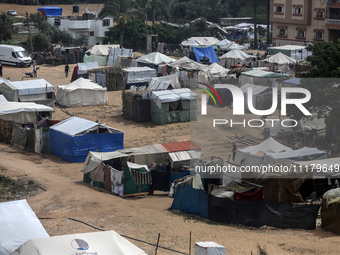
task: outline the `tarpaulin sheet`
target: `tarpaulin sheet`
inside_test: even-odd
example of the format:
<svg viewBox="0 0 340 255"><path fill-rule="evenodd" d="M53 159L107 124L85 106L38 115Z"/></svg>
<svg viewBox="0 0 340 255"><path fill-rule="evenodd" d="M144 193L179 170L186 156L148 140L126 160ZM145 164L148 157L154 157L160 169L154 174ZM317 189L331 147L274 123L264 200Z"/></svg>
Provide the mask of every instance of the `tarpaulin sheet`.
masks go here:
<svg viewBox="0 0 340 255"><path fill-rule="evenodd" d="M211 47L199 48L193 47L193 51L196 57L197 62L201 62L199 61L202 60L204 56L208 58L211 63L219 63L219 61L215 52L213 46L209 46Z"/></svg>
<svg viewBox="0 0 340 255"><path fill-rule="evenodd" d="M205 218L208 218L208 205L207 194L204 190L200 189L195 189L190 186L185 186L179 185L176 192L171 209L179 210L186 213L198 215Z"/></svg>
<svg viewBox="0 0 340 255"><path fill-rule="evenodd" d="M322 228L327 231L330 231L338 235L340 235L340 204L338 203L329 204L327 207L326 202L323 198L323 201L321 207L321 216Z"/></svg>
<svg viewBox="0 0 340 255"><path fill-rule="evenodd" d="M124 149L123 144L123 139L124 133L107 133L91 134L70 136L55 130L51 129L50 132L50 136L51 152L55 155L67 161L72 162L83 162L86 158L89 151L108 152Z"/></svg>
<svg viewBox="0 0 340 255"><path fill-rule="evenodd" d="M238 225L238 224L256 227L260 227L264 225L280 228L315 229L316 219L320 205L296 205L286 204L264 200L258 203L243 201L236 201L226 198L219 198L209 195L208 198L208 205L209 219L219 222Z"/></svg>
<svg viewBox="0 0 340 255"><path fill-rule="evenodd" d="M59 16L63 15L62 14L63 8L59 7L41 7L37 9L39 10L38 11L42 13L44 15L48 17Z"/></svg>

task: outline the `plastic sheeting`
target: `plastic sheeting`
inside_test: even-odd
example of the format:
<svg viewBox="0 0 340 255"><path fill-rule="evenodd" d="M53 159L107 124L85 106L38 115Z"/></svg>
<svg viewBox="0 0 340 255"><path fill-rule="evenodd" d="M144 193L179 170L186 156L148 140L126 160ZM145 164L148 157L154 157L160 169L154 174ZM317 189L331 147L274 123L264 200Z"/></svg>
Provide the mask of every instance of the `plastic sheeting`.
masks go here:
<svg viewBox="0 0 340 255"><path fill-rule="evenodd" d="M156 70L148 67L132 67L128 68L122 69L128 73L127 80L127 84L142 83L149 83L153 77L156 77Z"/></svg>
<svg viewBox="0 0 340 255"><path fill-rule="evenodd" d="M113 48L118 48L120 47L119 44L113 44L109 45L96 45L92 46L89 50L86 51L86 54L101 56L108 56L109 54L109 50Z"/></svg>
<svg viewBox="0 0 340 255"><path fill-rule="evenodd" d="M160 108L160 106L162 103L166 103L178 101L180 100L180 96L172 92L171 90L166 90L168 91L153 91L151 94L151 98Z"/></svg>
<svg viewBox="0 0 340 255"><path fill-rule="evenodd" d="M197 62L199 62L204 59L202 58L204 57L208 58L211 63L219 63L219 61L215 52L213 46L211 46L209 47L201 48L193 47L193 51L196 57Z"/></svg>
<svg viewBox="0 0 340 255"><path fill-rule="evenodd" d="M111 128L98 123L75 117L72 117L55 125L50 128L50 136L51 152L55 155L62 158L67 161L72 162L84 162L89 151L108 152L124 149L123 145L124 135L122 131ZM106 133L88 133L94 130L99 130L101 129L106 129Z"/></svg>
<svg viewBox="0 0 340 255"><path fill-rule="evenodd" d="M78 75L83 74L87 74L89 70L99 68L99 66L97 62L88 62L86 63L78 63L78 68L77 73Z"/></svg>
<svg viewBox="0 0 340 255"><path fill-rule="evenodd" d="M111 65L116 66L116 61L119 55L120 56L130 57L134 56L132 54L133 50L131 49L124 49L116 48L112 48L110 49L109 50L109 54L107 62L107 65Z"/></svg>
<svg viewBox="0 0 340 255"><path fill-rule="evenodd" d="M180 84L176 74L174 74L170 75L161 77L153 77L150 82L147 90L165 90L171 88L176 89L180 88Z"/></svg>
<svg viewBox="0 0 340 255"><path fill-rule="evenodd" d="M30 240L20 247L13 255L50 255L73 254L113 254L128 255L132 254L137 255L146 255L145 252L114 231L102 231L104 232L82 233L50 237L49 238L35 239Z"/></svg>
<svg viewBox="0 0 340 255"><path fill-rule="evenodd" d="M192 91L188 88L183 88L181 89L174 89L171 91L181 97L179 98L182 100L193 100L197 99L197 94Z"/></svg>
<svg viewBox="0 0 340 255"><path fill-rule="evenodd" d="M57 91L57 96L56 98L59 103L64 106L69 107L91 106L100 105L105 105L108 100L107 89L101 86L94 83L90 80L81 77L70 84L63 86L58 86Z"/></svg>
<svg viewBox="0 0 340 255"><path fill-rule="evenodd" d="M208 198L208 205L209 219L220 222L229 224L253 226L254 227L260 227L264 225L279 228L315 229L316 225L316 219L320 205L298 205L286 204L270 201L265 199L257 203L245 201L236 201L226 198L219 198L209 195Z"/></svg>
<svg viewBox="0 0 340 255"><path fill-rule="evenodd" d="M185 186L179 185L176 192L171 209L179 210L186 213L198 215L205 218L208 218L208 207L207 194L204 190L200 189L195 189L189 186Z"/></svg>
<svg viewBox="0 0 340 255"><path fill-rule="evenodd" d="M176 61L176 59L169 57L161 53L157 52L152 52L152 53L139 57L136 61L136 62L150 64L157 65L170 63Z"/></svg>
<svg viewBox="0 0 340 255"><path fill-rule="evenodd" d="M84 63L93 62L97 62L99 66L106 66L107 64L107 56L93 55L89 55L85 54L84 57L83 61Z"/></svg>
<svg viewBox="0 0 340 255"><path fill-rule="evenodd" d="M184 41L182 41L180 45L183 46L209 46L214 45L220 41L217 38L213 37L192 37Z"/></svg>
<svg viewBox="0 0 340 255"><path fill-rule="evenodd" d="M24 243L30 239L37 238L41 238L50 237L33 211L30 207L26 200L18 200L16 201L6 202L0 203L0 223L1 227L0 236L0 255L8 255L15 251L19 247Z"/></svg>

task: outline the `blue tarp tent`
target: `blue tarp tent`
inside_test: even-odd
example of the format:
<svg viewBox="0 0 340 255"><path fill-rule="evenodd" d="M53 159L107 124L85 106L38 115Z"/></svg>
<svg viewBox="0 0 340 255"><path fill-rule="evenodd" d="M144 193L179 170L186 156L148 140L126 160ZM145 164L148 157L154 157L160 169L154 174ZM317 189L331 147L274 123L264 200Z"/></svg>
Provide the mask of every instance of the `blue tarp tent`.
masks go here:
<svg viewBox="0 0 340 255"><path fill-rule="evenodd" d="M185 186L179 185L176 192L171 209L179 210L186 213L198 215L205 218L208 218L208 201L207 194L204 190L200 189L195 189L190 186Z"/></svg>
<svg viewBox="0 0 340 255"><path fill-rule="evenodd" d="M107 126L102 124L73 116L57 124L50 127L50 140L51 152L55 155L69 162L84 162L89 151L110 152L123 149L124 132Z"/></svg>
<svg viewBox="0 0 340 255"><path fill-rule="evenodd" d="M63 8L59 7L41 7L37 9L39 10L37 11L41 12L42 16L52 17L55 16L62 16L62 14Z"/></svg>
<svg viewBox="0 0 340 255"><path fill-rule="evenodd" d="M201 48L193 47L193 51L195 55L196 59L197 62L201 62L199 61L203 59L203 57L204 57L208 58L211 63L219 63L218 57L217 56L214 50L213 46L208 46L210 47Z"/></svg>

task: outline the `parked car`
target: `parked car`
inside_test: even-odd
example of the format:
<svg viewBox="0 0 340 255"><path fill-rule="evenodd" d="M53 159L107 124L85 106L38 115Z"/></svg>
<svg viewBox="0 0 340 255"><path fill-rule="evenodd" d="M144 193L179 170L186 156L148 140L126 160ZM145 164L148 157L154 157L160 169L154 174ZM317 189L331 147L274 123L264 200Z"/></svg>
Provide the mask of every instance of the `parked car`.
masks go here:
<svg viewBox="0 0 340 255"><path fill-rule="evenodd" d="M7 15L16 16L17 16L17 12L13 10L8 10L7 13Z"/></svg>

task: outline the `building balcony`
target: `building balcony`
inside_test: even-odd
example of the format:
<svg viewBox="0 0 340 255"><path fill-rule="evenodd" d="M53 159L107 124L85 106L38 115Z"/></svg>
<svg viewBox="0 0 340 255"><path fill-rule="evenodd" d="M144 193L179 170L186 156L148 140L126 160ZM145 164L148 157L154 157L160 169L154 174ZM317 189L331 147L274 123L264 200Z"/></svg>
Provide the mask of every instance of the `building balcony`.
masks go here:
<svg viewBox="0 0 340 255"><path fill-rule="evenodd" d="M327 28L340 29L340 19L326 19L326 26Z"/></svg>
<svg viewBox="0 0 340 255"><path fill-rule="evenodd" d="M85 20L83 21L69 21L68 24L68 28L71 29L88 29L90 28L90 24L89 20Z"/></svg>

